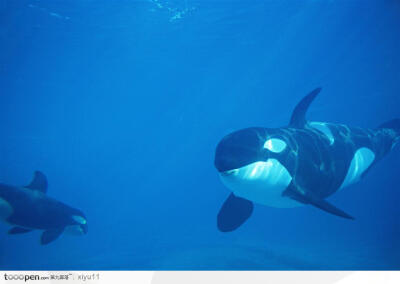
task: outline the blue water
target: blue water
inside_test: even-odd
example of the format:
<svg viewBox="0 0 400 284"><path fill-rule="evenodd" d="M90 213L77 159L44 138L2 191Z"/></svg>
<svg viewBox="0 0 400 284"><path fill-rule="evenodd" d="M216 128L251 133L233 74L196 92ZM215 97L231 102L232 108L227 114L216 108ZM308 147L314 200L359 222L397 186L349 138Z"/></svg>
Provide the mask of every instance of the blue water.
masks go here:
<svg viewBox="0 0 400 284"><path fill-rule="evenodd" d="M303 96L316 87L322 86L322 92L310 109L308 116L311 120L335 122L364 127L375 127L385 121L400 116L400 2L395 0L283 0L255 1L145 0L104 1L0 0L0 182L17 185L28 184L34 171L39 169L46 174L49 182L48 195L84 211L88 218L89 234L79 237L65 236L46 246L39 245L40 231L12 236L7 234L8 225L0 224L0 269L225 269L400 269L400 194L399 190L400 147L396 148L358 183L333 195L329 201L357 218L353 221L336 217L310 206L288 209L280 209L256 206L253 216L234 233L220 233L216 227L216 216L229 191L223 186L213 165L215 145L227 133L248 126L279 127L287 124L294 106Z"/></svg>

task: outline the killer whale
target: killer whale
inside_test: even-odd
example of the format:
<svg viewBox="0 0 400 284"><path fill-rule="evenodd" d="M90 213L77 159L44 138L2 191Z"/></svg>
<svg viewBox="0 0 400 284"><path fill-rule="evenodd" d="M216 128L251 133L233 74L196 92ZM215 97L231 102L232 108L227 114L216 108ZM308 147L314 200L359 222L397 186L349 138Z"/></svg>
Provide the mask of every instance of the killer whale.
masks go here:
<svg viewBox="0 0 400 284"><path fill-rule="evenodd" d="M336 207L325 199L338 191L358 181L380 160L396 145L400 137L400 119L394 119L383 124L375 129L364 129L340 124L306 121L306 111L322 89L318 88L311 92L298 103L293 112L288 126L274 129L270 128L254 127L239 130L225 136L216 146L214 164L224 185L232 192L221 207L217 217L217 226L220 231L225 232L233 231L243 224L251 215L253 211L254 203L281 208L287 208L310 204L329 213L348 219L355 219L350 215Z"/></svg>
<svg viewBox="0 0 400 284"><path fill-rule="evenodd" d="M77 234L86 234L88 230L87 220L83 212L67 205L46 195L48 184L46 176L41 171L36 171L30 184L26 186L21 187L4 184L0 184L0 219L13 226L8 232L10 234L20 234L29 232L33 230L43 230L41 237L41 244L44 245L56 240L63 232L67 232Z"/></svg>

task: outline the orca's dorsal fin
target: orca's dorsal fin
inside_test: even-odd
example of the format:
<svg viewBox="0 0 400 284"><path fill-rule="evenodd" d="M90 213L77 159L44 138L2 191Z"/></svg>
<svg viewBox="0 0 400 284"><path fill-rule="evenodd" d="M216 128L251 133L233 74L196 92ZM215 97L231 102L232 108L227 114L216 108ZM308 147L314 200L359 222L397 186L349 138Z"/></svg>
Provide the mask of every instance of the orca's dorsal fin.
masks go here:
<svg viewBox="0 0 400 284"><path fill-rule="evenodd" d="M297 128L302 128L305 126L306 122L306 113L310 105L321 90L321 88L320 87L315 89L303 98L297 105L292 113L291 119L289 125L289 126Z"/></svg>
<svg viewBox="0 0 400 284"><path fill-rule="evenodd" d="M26 188L34 190L37 190L43 193L46 193L47 191L47 187L48 185L46 176L43 173L39 171L35 171L34 174L34 176L30 184L24 187Z"/></svg>

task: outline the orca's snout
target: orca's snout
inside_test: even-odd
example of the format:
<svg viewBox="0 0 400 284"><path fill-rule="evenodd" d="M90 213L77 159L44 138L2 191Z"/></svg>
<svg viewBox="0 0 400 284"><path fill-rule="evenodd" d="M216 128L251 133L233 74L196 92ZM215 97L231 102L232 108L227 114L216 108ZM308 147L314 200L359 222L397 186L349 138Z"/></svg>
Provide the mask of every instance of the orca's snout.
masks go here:
<svg viewBox="0 0 400 284"><path fill-rule="evenodd" d="M88 230L88 225L87 220L84 214L80 212L80 214L78 215L73 215L72 218L76 228L76 225L80 234L87 234Z"/></svg>
<svg viewBox="0 0 400 284"><path fill-rule="evenodd" d="M229 152L229 149L224 141L225 140L221 140L218 144L215 151L214 164L214 165L218 172L223 173L231 169L230 160L232 160L232 153Z"/></svg>
<svg viewBox="0 0 400 284"><path fill-rule="evenodd" d="M215 151L214 164L219 173L229 174L233 170L238 169L251 163L265 159L265 155L264 150L260 141L260 136L257 131L258 130L253 128L251 129L245 129L234 132L224 137L218 144Z"/></svg>

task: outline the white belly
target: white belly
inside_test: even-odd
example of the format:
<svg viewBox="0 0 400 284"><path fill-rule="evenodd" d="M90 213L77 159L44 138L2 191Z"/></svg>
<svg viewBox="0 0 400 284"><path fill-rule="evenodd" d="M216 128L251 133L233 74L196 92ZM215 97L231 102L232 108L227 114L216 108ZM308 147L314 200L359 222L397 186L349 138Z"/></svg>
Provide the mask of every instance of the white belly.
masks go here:
<svg viewBox="0 0 400 284"><path fill-rule="evenodd" d="M220 174L222 181L235 195L260 204L280 208L287 208L300 206L303 205L287 197L281 195L291 182L292 178L286 168L276 159L270 159L265 162L256 162L238 169L228 171Z"/></svg>

